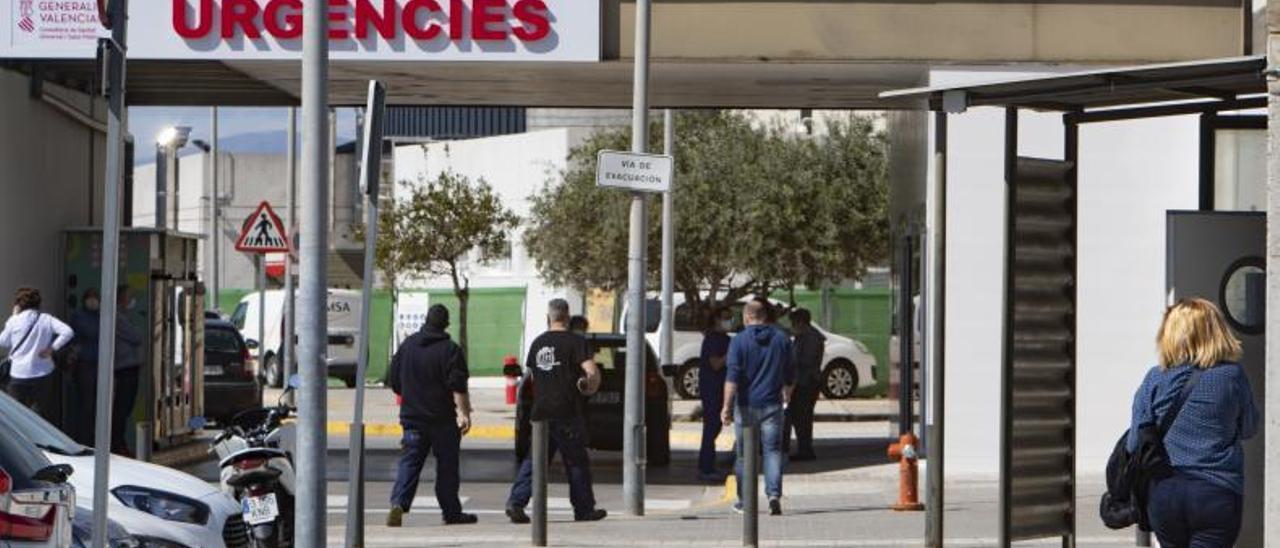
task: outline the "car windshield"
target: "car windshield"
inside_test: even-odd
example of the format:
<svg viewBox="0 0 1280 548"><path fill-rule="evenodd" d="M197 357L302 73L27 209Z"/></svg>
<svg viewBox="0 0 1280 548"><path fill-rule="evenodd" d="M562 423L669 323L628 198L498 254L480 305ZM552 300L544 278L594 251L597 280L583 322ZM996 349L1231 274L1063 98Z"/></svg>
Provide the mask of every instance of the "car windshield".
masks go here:
<svg viewBox="0 0 1280 548"><path fill-rule="evenodd" d="M92 454L92 450L74 441L65 434L14 399L5 394L0 394L0 420L14 430L21 432L35 445L43 450L67 456L78 456Z"/></svg>
<svg viewBox="0 0 1280 548"><path fill-rule="evenodd" d="M236 333L228 329L216 328L207 328L205 334L205 348L206 352L219 353L227 353L238 354L240 351L240 342Z"/></svg>

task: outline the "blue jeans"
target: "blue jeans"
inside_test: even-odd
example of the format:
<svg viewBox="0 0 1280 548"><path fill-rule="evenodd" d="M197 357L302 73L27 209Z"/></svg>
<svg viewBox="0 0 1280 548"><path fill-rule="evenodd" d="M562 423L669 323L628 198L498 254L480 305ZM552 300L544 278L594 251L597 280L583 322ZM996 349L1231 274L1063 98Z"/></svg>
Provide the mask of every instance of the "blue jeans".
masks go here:
<svg viewBox="0 0 1280 548"><path fill-rule="evenodd" d="M1163 548L1229 548L1234 546L1240 530L1243 510L1242 496L1229 489L1180 472L1171 477L1153 482L1149 491L1148 512L1150 523Z"/></svg>
<svg viewBox="0 0 1280 548"><path fill-rule="evenodd" d="M782 494L782 481L785 455L782 449L782 437L784 433L784 413L780 404L772 404L762 407L753 407L745 408L735 405L735 427L736 439L735 443L737 459L735 465L739 501L742 501L743 472L744 460L743 434L744 422L749 421L760 426L760 440L763 450L763 467L766 495L770 498L779 498Z"/></svg>
<svg viewBox="0 0 1280 548"><path fill-rule="evenodd" d="M699 387L703 413L703 424L698 463L700 473L707 475L716 474L716 439L721 432L723 427L720 414L723 404L723 395L724 375L716 377L700 374Z"/></svg>
<svg viewBox="0 0 1280 548"><path fill-rule="evenodd" d="M548 439L548 463L552 460L558 450L565 467L570 489L570 501L574 509L575 517L583 517L595 510L596 502L593 492L589 458L586 446L586 428L584 418L547 421ZM522 508L527 506L532 496L533 455L529 454L522 462L508 499L507 507Z"/></svg>
<svg viewBox="0 0 1280 548"><path fill-rule="evenodd" d="M463 512L459 496L460 483L459 468L459 458L461 434L455 421L440 421L426 424L405 425L402 441L402 454L398 464L397 476L391 496L391 504L407 511L411 509L417 491L422 470L428 454L434 453L437 461L437 470L435 482L435 494L442 512L446 518L457 516Z"/></svg>

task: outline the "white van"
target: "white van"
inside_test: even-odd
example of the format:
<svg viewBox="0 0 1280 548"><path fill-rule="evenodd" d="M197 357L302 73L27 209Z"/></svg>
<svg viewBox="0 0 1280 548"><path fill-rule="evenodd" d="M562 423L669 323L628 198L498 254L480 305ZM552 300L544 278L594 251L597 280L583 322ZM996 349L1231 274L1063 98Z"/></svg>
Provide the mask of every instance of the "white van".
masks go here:
<svg viewBox="0 0 1280 548"><path fill-rule="evenodd" d="M815 322L811 324L826 338L820 384L821 394L829 399L851 399L857 389L876 385L877 380L875 374L876 359L866 345L860 341L832 333ZM699 399L698 370L703 336L699 322L694 317L693 310L684 304L684 294L674 293L673 364L675 368L673 384L676 394L685 399ZM646 302L646 338L655 349L660 347L660 300L650 297ZM730 306L733 314L734 328L730 335L735 334L742 329L741 310L751 297L745 297ZM786 317L778 319L779 326L789 329L791 320ZM624 327L627 307L624 302L622 315ZM772 300L774 305L784 305L780 301Z"/></svg>
<svg viewBox="0 0 1280 548"><path fill-rule="evenodd" d="M283 342L285 294L283 290L267 290L264 299L266 334L259 334L259 292L250 293L241 299L230 319L251 349L256 350L260 345L264 350L264 363L259 366L259 374L270 387L281 387L285 376L279 358ZM326 352L329 376L341 379L348 387L355 387L361 300L359 291L351 290L329 289L328 294L328 347Z"/></svg>

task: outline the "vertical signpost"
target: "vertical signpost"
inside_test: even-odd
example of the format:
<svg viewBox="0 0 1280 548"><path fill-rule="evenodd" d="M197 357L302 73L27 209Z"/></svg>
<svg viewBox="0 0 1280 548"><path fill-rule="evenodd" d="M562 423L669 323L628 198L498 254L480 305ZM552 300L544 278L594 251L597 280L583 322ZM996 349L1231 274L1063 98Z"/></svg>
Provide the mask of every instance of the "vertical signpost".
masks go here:
<svg viewBox="0 0 1280 548"><path fill-rule="evenodd" d="M364 136L364 148L361 160L360 184L366 198L365 253L363 268L362 301L360 321L353 424L350 430L349 487L346 544L347 548L356 548L364 546L364 425L365 377L368 365L370 333L369 329L378 227L378 206L381 169L386 88L380 81L370 81L365 117Z"/></svg>
<svg viewBox="0 0 1280 548"><path fill-rule="evenodd" d="M628 266L628 316L626 320L627 351L625 385L624 389L623 494L628 513L637 516L644 516L644 465L642 454L644 447L644 385L646 344L644 336L647 222L646 199L642 191L636 190L633 194L630 208ZM635 31L631 152L642 154L647 152L649 95L649 46L651 11L651 0L635 0Z"/></svg>
<svg viewBox="0 0 1280 548"><path fill-rule="evenodd" d="M107 154L105 160L105 188L101 278L100 282L101 308L99 324L100 342L98 352L95 437L95 470L93 496L94 507L105 510L93 513L92 540L94 548L106 548L108 538L108 500L110 444L111 406L115 345L116 310L119 255L121 169L123 161L127 42L127 0L98 0L99 15L103 25L112 31L112 37L98 40L99 57L102 61L108 110Z"/></svg>
<svg viewBox="0 0 1280 548"><path fill-rule="evenodd" d="M285 255L284 304L285 308L283 344L281 349L280 364L283 380L286 384L295 372L296 311L295 262L296 257L293 252ZM286 211L286 227L292 237L297 224L296 207L297 179L297 164L296 160L297 138L296 108L290 107L288 118L289 135L287 141L287 173L288 185ZM289 397L290 405L294 400L294 393L290 392Z"/></svg>
<svg viewBox="0 0 1280 548"><path fill-rule="evenodd" d="M624 495L628 511L633 515L644 515L644 484L642 451L645 443L643 378L645 367L646 343L644 337L644 276L643 253L645 234L643 221L645 193L670 191L674 168L672 158L667 156L609 151L600 151L597 164L597 186L629 190L635 194L632 216L631 251L631 281L629 311L627 322L627 368L626 373L624 430Z"/></svg>

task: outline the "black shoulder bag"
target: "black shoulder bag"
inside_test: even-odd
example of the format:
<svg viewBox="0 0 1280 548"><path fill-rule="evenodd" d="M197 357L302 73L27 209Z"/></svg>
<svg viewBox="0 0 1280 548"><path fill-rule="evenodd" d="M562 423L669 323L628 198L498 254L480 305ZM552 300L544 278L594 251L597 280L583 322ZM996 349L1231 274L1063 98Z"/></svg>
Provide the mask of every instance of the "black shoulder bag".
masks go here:
<svg viewBox="0 0 1280 548"><path fill-rule="evenodd" d="M38 314L36 318L31 324L24 335L17 344L10 348L9 353L4 360L0 361L0 386L7 386L11 378L12 358L12 353L22 346L29 337L36 326L43 316Z"/></svg>
<svg viewBox="0 0 1280 548"><path fill-rule="evenodd" d="M1131 453L1127 448L1128 430L1120 437L1108 461L1106 469L1107 490L1101 497L1100 516L1106 526L1113 529L1122 529L1137 524L1142 531L1150 531L1146 512L1148 487L1152 480L1166 478L1174 474L1164 443L1164 437L1170 429L1199 379L1202 369L1193 365L1193 370L1181 389L1178 397L1157 426L1151 424L1139 426L1137 450Z"/></svg>

